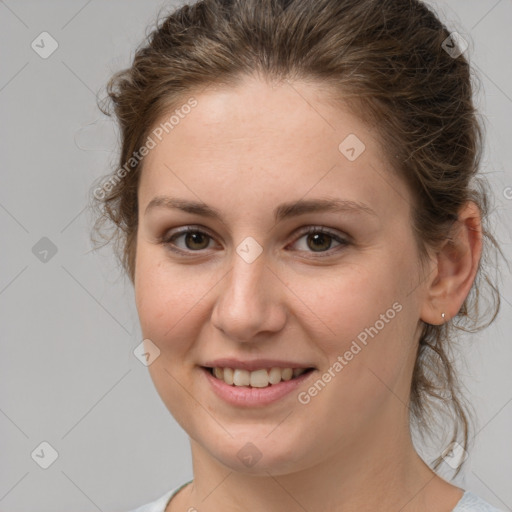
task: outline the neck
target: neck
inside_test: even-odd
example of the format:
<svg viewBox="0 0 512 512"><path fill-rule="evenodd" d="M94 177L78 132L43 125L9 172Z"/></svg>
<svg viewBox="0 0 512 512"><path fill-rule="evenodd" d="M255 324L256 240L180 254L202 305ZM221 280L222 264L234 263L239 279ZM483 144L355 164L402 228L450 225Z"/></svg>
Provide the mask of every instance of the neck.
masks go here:
<svg viewBox="0 0 512 512"><path fill-rule="evenodd" d="M280 474L273 473L272 469L263 469L257 474L249 474L233 470L215 459L196 442L191 440L194 474L194 481L182 495L179 509L187 510L192 507L203 512L224 511L229 512L237 510L278 512L284 510L295 511L327 510L338 512L368 510L414 512L424 512L428 510L452 510L462 495L462 491L437 477L417 454L412 443L407 422L403 421L402 428L386 429L369 429L347 444L341 438L338 450L328 446L329 456L316 464L309 465L297 471Z"/></svg>

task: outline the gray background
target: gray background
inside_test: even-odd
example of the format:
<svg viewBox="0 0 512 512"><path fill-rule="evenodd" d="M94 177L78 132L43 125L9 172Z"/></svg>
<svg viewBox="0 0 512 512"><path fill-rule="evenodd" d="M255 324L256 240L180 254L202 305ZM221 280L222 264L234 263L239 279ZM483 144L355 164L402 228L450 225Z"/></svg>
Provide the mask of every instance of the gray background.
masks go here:
<svg viewBox="0 0 512 512"><path fill-rule="evenodd" d="M97 109L95 95L113 72L125 66L164 2L135 0L44 1L0 0L0 82L1 154L0 222L2 233L0 276L1 353L0 434L0 511L124 511L149 501L192 477L188 438L161 403L146 368L131 352L142 340L130 284L120 275L110 249L92 252L88 236L92 221L85 207L88 190L95 179L107 173L115 160L116 131ZM470 42L468 53L482 80L476 99L487 124L487 146L483 165L496 195L492 218L505 253L510 256L511 195L506 192L511 183L512 143L511 0L457 0L432 2L443 19ZM504 510L512 510L512 346L510 342L512 302L511 278L504 266L502 277L503 310L496 324L464 342L467 366L460 369L477 413L478 433L465 471L457 482ZM53 54L44 60L30 46L43 30L49 32L59 45ZM42 461L40 442L47 441L59 456L46 470L34 460ZM50 239L58 252L41 253L50 244L43 237Z"/></svg>

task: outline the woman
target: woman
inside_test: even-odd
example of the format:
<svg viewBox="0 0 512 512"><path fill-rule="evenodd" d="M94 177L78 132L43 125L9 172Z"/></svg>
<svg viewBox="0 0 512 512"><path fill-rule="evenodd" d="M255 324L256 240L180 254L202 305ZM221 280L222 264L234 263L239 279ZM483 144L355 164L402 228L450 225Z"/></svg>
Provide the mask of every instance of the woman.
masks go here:
<svg viewBox="0 0 512 512"><path fill-rule="evenodd" d="M105 216L118 227L122 262L133 283L148 367L159 395L190 438L195 478L136 511L351 511L355 510L424 512L496 510L480 498L446 481L434 472L442 463L459 469L469 444L468 417L449 358L454 328L472 325L478 319L477 296L487 244L496 244L486 228L487 194L475 179L479 163L482 136L473 105L469 68L460 43L424 4L416 0L207 0L184 6L163 20L136 54L131 67L113 76L107 89L123 136L119 167L94 193ZM425 433L427 422L442 427L442 409L450 412L454 423L430 468L418 454L412 442L411 425Z"/></svg>

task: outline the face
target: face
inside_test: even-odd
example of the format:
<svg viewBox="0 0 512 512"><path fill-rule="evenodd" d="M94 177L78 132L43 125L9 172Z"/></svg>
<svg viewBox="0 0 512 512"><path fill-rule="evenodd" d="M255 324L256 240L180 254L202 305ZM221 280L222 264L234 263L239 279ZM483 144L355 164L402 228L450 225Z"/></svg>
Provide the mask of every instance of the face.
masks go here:
<svg viewBox="0 0 512 512"><path fill-rule="evenodd" d="M373 131L345 107L329 104L318 87L298 82L273 86L256 79L247 79L235 88L211 89L195 97L196 103L146 156L139 189L139 225L136 250L135 295L143 335L150 351L157 347L160 354L148 367L154 384L165 405L205 455L236 471L282 474L309 467L352 452L369 443L384 445L387 435L405 429L408 398L422 298L421 273L410 219L411 197L406 185L393 174ZM237 383L253 383L242 386L229 385L232 372ZM203 209L182 206L187 202L198 202ZM273 367L297 369L288 381L290 370L269 370ZM276 382L266 386L266 375L275 376ZM216 378L206 367L218 366ZM250 463L251 457L261 458L257 464ZM330 201L337 207L321 208Z"/></svg>

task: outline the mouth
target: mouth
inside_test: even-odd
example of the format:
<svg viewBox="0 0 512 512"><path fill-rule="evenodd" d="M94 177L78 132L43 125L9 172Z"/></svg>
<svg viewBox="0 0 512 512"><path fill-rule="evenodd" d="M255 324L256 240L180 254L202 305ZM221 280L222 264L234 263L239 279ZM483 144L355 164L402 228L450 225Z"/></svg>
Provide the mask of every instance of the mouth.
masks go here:
<svg viewBox="0 0 512 512"><path fill-rule="evenodd" d="M216 366L214 367L202 366L203 370L209 373L211 376L229 386L245 388L265 388L275 386L280 383L296 379L310 373L316 369L314 367L300 368L289 368L276 367L255 369L251 371L239 368L223 367Z"/></svg>

